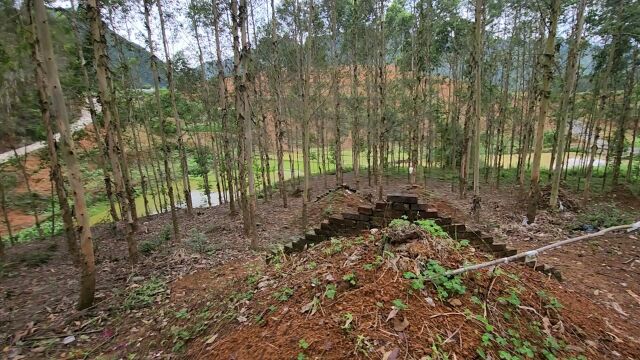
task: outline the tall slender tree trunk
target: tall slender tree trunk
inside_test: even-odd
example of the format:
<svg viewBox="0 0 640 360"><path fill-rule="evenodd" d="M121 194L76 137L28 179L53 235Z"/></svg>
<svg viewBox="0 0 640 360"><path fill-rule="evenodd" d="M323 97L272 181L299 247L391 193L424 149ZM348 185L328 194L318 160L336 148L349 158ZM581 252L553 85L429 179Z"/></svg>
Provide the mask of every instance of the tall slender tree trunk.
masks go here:
<svg viewBox="0 0 640 360"><path fill-rule="evenodd" d="M135 204L130 203L127 194L127 187L124 177L128 175L123 170L119 153L122 144L118 144L117 129L119 125L118 114L113 97L114 93L112 89L106 49L106 40L99 5L96 0L88 0L87 5L87 14L91 27L91 37L93 46L99 98L101 104L106 138L107 152L114 176L116 188L116 195L121 205L122 215L126 222L125 238L128 246L129 259L132 263L136 263L138 259L138 254L136 242L134 235L136 225L132 209Z"/></svg>
<svg viewBox="0 0 640 360"><path fill-rule="evenodd" d="M213 0L213 26L216 50L216 61L218 88L218 99L221 112L220 116L221 120L224 164L227 180L227 189L229 197L229 207L231 215L237 215L235 197L233 182L233 177L232 150L230 142L231 133L229 127L229 118L227 104L227 88L225 82L224 65L222 59L222 50L220 36L220 10L216 0Z"/></svg>
<svg viewBox="0 0 640 360"><path fill-rule="evenodd" d="M378 188L377 194L378 200L383 200L383 191L384 193L382 178L386 163L386 153L385 149L386 139L386 135L385 96L386 87L385 86L385 52L386 48L385 44L384 23L385 5L384 0L380 0L379 4L378 15L379 29L378 60L377 79L378 77L379 115L380 121L377 128L378 130L378 147L379 162L376 173L376 176Z"/></svg>
<svg viewBox="0 0 640 360"><path fill-rule="evenodd" d="M360 19L358 14L358 0L353 0L354 16L354 24L352 30L352 73L351 94L353 107L352 114L353 118L351 134L352 140L352 159L354 175L355 189L359 189L360 185L360 141L359 106L360 102L359 95L358 53L358 31L357 27Z"/></svg>
<svg viewBox="0 0 640 360"><path fill-rule="evenodd" d="M560 10L560 0L552 0L550 11L549 31L546 39L544 51L542 55L541 66L542 81L539 110L537 122L533 163L531 173L531 184L528 203L527 216L529 223L534 223L537 212L540 194L540 187L539 183L540 177L540 168L544 134L544 128L546 121L550 98L550 87L553 74L553 68L555 52L555 44L558 21Z"/></svg>
<svg viewBox="0 0 640 360"><path fill-rule="evenodd" d="M481 72L482 64L483 42L484 22L484 7L483 0L475 0L475 14L474 37L474 51L472 61L474 77L473 96L473 118L474 123L473 142L473 187L474 197L473 201L475 209L480 200L480 154L481 102L482 76Z"/></svg>
<svg viewBox="0 0 640 360"><path fill-rule="evenodd" d="M78 309L85 309L93 304L95 291L95 262L88 210L85 201L85 194L79 165L75 155L75 145L71 135L69 120L64 94L60 82L58 69L55 58L48 21L48 14L43 0L34 0L36 39L35 44L36 65L40 74L40 83L45 93L50 93L57 124L59 129L61 142L61 154L66 165L71 189L74 198L75 214L78 224L78 232L80 236L80 253L81 261L80 294L78 304ZM95 0L88 0L88 15L96 14L97 8Z"/></svg>
<svg viewBox="0 0 640 360"><path fill-rule="evenodd" d="M166 137L166 130L167 124L160 97L160 78L158 70L157 59L155 55L155 46L151 29L150 17L152 2L154 0L143 0L145 21L145 26L147 33L147 42L149 47L151 68L154 82L154 96L158 113L158 117L160 122L161 145L163 153L164 180L169 200L173 230L173 238L175 242L180 239L176 205L176 201L173 188L171 160L172 151Z"/></svg>
<svg viewBox="0 0 640 360"><path fill-rule="evenodd" d="M340 69L338 47L338 30L337 9L337 4L334 0L331 4L330 17L332 40L331 46L333 55L332 89L333 97L333 104L335 132L334 136L335 146L336 180L336 185L339 186L343 184L342 146L340 104Z"/></svg>
<svg viewBox="0 0 640 360"><path fill-rule="evenodd" d="M571 43L568 55L564 89L560 106L558 126L556 131L558 142L556 149L556 155L555 168L553 172L551 193L549 202L552 208L557 208L558 204L558 196L563 163L566 140L565 132L570 104L575 87L578 69L578 57L582 36L582 32L584 24L584 16L587 3L588 0L580 0L578 5L575 26L573 30Z"/></svg>
<svg viewBox="0 0 640 360"><path fill-rule="evenodd" d="M284 165L284 152L283 147L285 132L285 127L281 91L281 69L279 51L278 38L277 34L278 24L276 16L275 0L271 0L271 30L272 52L272 72L272 90L275 96L275 110L273 116L275 130L276 152L277 169L279 186L278 187L283 204L283 207L287 208L287 193L285 184Z"/></svg>
<svg viewBox="0 0 640 360"><path fill-rule="evenodd" d="M155 0L160 22L160 26L165 59L168 83L173 116L176 124L178 150L181 172L183 191L188 214L191 215L193 208L189 179L186 151L184 143L184 135L182 130L182 126L176 103L175 86L173 76L173 67L171 55L169 51L165 27L165 23L162 5L162 0Z"/></svg>
<svg viewBox="0 0 640 360"><path fill-rule="evenodd" d="M617 126L615 139L614 158L612 177L612 186L617 186L620 174L620 170L624 148L624 143L627 125L631 110L631 100L635 85L635 80L638 64L638 50L636 47L633 52L632 63L627 76L628 81L624 93L622 109L622 113L619 118Z"/></svg>
<svg viewBox="0 0 640 360"><path fill-rule="evenodd" d="M251 238L251 249L257 249L257 234L255 220L256 203L255 182L255 177L253 169L253 147L252 124L248 92L250 77L248 65L250 54L248 42L248 16L246 0L235 0L231 0L232 33L234 49L234 53L236 108L236 116L243 138L241 149L242 160L240 164L240 190L244 205L243 214L245 233Z"/></svg>

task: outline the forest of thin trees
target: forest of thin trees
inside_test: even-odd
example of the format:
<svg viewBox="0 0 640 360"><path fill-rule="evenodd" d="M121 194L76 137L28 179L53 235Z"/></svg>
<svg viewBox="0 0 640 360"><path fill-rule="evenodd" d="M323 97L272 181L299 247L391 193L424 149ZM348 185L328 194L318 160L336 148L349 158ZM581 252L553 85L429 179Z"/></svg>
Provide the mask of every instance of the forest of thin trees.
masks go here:
<svg viewBox="0 0 640 360"><path fill-rule="evenodd" d="M231 214L241 216L251 248L257 248L256 209L258 201L276 201L288 208L292 192L302 193L301 228L308 227L308 204L312 200L311 175L323 174L325 181L343 185L345 172L353 172L353 186L374 185L378 200L385 196L385 177L401 174L413 185L437 175L451 182L451 189L473 204L472 211L481 211L483 187L500 187L506 182L517 184L527 200L527 220L532 224L541 205L560 208L559 193L564 186L579 190L586 203L593 192L624 187L633 192L640 176L637 148L639 88L636 83L640 29L640 3L628 0L537 0L533 1L457 0L249 0L207 1L127 0L115 2L72 0L66 9L54 9L41 0L3 1L0 50L2 137L12 144L36 135L25 134L26 115L36 118L47 143L47 158L69 253L81 272L80 309L92 305L96 279L93 243L85 192L87 183L70 125L79 106L90 109L101 188L111 218L126 241L130 263L139 260L135 234L142 216L154 213L171 213L173 241L181 240L178 212L194 213L192 178L200 177L208 205L226 203ZM11 224L6 215L4 184L0 184L3 218L12 240ZM141 44L144 56L132 56L131 41ZM149 67L150 76L143 76L138 63ZM540 194L548 187L548 200ZM135 205L141 195L144 206Z"/></svg>

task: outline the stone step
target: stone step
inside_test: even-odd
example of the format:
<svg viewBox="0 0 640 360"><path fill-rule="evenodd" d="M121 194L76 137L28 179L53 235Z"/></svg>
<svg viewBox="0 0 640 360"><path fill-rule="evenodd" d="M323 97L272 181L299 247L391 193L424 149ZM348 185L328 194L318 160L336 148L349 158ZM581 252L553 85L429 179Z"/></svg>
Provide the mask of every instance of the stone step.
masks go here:
<svg viewBox="0 0 640 360"><path fill-rule="evenodd" d="M446 225L442 226L443 230L453 236L455 233L460 234L464 233L466 229L465 225L460 223L452 223L454 224Z"/></svg>
<svg viewBox="0 0 640 360"><path fill-rule="evenodd" d="M507 244L505 243L493 243L491 246L492 251L495 252L502 252L507 250Z"/></svg>
<svg viewBox="0 0 640 360"><path fill-rule="evenodd" d="M311 229L305 233L305 239L310 243L316 244L321 242L327 240L327 236L316 233L316 229Z"/></svg>
<svg viewBox="0 0 640 360"><path fill-rule="evenodd" d="M353 220L358 221L369 221L371 217L367 215L365 215L358 213L342 213L342 217L345 219Z"/></svg>
<svg viewBox="0 0 640 360"><path fill-rule="evenodd" d="M406 203L392 202L391 205L391 209L394 210L402 211L406 211L410 210L410 205L412 204Z"/></svg>
<svg viewBox="0 0 640 360"><path fill-rule="evenodd" d="M428 204L424 203L417 203L415 204L409 204L409 209L412 210L426 211L427 210L430 208Z"/></svg>
<svg viewBox="0 0 640 360"><path fill-rule="evenodd" d="M492 236L486 235L479 235L478 233L474 232L465 232L461 235L464 237L458 237L461 239L465 239L469 240L470 243L475 244L481 244L490 245L494 243L494 240Z"/></svg>
<svg viewBox="0 0 640 360"><path fill-rule="evenodd" d="M379 201L375 203L375 209L379 210L383 210L387 208L390 204L386 202Z"/></svg>
<svg viewBox="0 0 640 360"><path fill-rule="evenodd" d="M387 199L387 202L397 203L412 204L417 204L418 202L418 198L416 195L404 194L389 194L386 199Z"/></svg>
<svg viewBox="0 0 640 360"><path fill-rule="evenodd" d="M515 249L510 249L508 248L507 250L496 252L493 254L495 258L502 258L512 256L517 254L517 250Z"/></svg>
<svg viewBox="0 0 640 360"><path fill-rule="evenodd" d="M422 211L418 211L418 215L417 213L418 218L423 219L437 219L439 218L437 209L433 208L429 208L427 209Z"/></svg>
<svg viewBox="0 0 640 360"><path fill-rule="evenodd" d="M452 224L453 220L451 217L439 217L435 220L436 224L437 224L442 227L443 226Z"/></svg>
<svg viewBox="0 0 640 360"><path fill-rule="evenodd" d="M359 206L358 208L358 212L359 214L368 215L373 215L373 207L369 206Z"/></svg>

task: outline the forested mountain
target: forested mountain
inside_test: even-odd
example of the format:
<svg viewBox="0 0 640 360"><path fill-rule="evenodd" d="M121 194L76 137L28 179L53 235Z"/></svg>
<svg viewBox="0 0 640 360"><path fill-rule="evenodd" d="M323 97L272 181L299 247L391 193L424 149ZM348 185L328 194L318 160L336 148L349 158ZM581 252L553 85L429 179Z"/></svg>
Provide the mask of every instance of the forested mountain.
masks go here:
<svg viewBox="0 0 640 360"><path fill-rule="evenodd" d="M16 146L45 139L45 133L40 119L36 95L33 91L33 64L30 57L25 30L20 28L20 10L10 1L3 1L0 5L0 15L6 20L0 27L3 40L0 44L0 91L4 94L3 98L6 121L0 129L0 151L4 151L12 144ZM62 85L67 91L74 109L83 104L81 93L85 88L81 80L81 74L77 51L77 42L74 36L70 10L65 8L48 8L52 34L56 42L65 44L56 54L61 73ZM124 57L129 68L136 76L132 85L136 88L149 88L153 83L152 72L148 61L150 54L146 49L128 40L106 27L106 35L109 61L113 70L122 67ZM92 50L89 35L89 30L85 22L78 22L79 36L86 54L91 54ZM162 87L166 85L166 73L163 61L158 61ZM87 66L92 64L91 58L87 58Z"/></svg>

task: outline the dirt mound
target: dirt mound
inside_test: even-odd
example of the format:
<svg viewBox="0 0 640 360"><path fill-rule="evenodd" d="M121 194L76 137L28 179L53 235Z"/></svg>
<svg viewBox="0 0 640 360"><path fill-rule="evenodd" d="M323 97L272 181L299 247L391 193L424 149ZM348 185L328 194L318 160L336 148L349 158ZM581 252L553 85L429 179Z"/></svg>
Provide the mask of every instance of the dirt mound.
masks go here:
<svg viewBox="0 0 640 360"><path fill-rule="evenodd" d="M252 287L248 295L234 306L233 320L215 332L194 340L188 347L187 357L227 359L348 359L352 358L389 359L499 359L545 358L549 359L618 358L636 358L640 351L637 341L624 334L633 334L633 329L625 329L622 324L611 325L607 312L587 299L562 289L555 281L520 265L508 265L451 278L443 275L446 270L487 259L464 244L436 236L434 231L415 231L408 222L398 221L392 224L395 230L382 230L373 235L366 232L357 237L333 239L302 253L287 257L283 255L262 272L246 277ZM397 245L388 238L404 227L403 234L414 232L419 237Z"/></svg>
<svg viewBox="0 0 640 360"><path fill-rule="evenodd" d="M356 211L359 206L372 204L365 194L360 194L349 189L341 187L329 191L324 195L320 197L315 201L311 202L309 208L309 224L318 224L323 220L333 215L339 215L345 212L351 211L352 212Z"/></svg>

